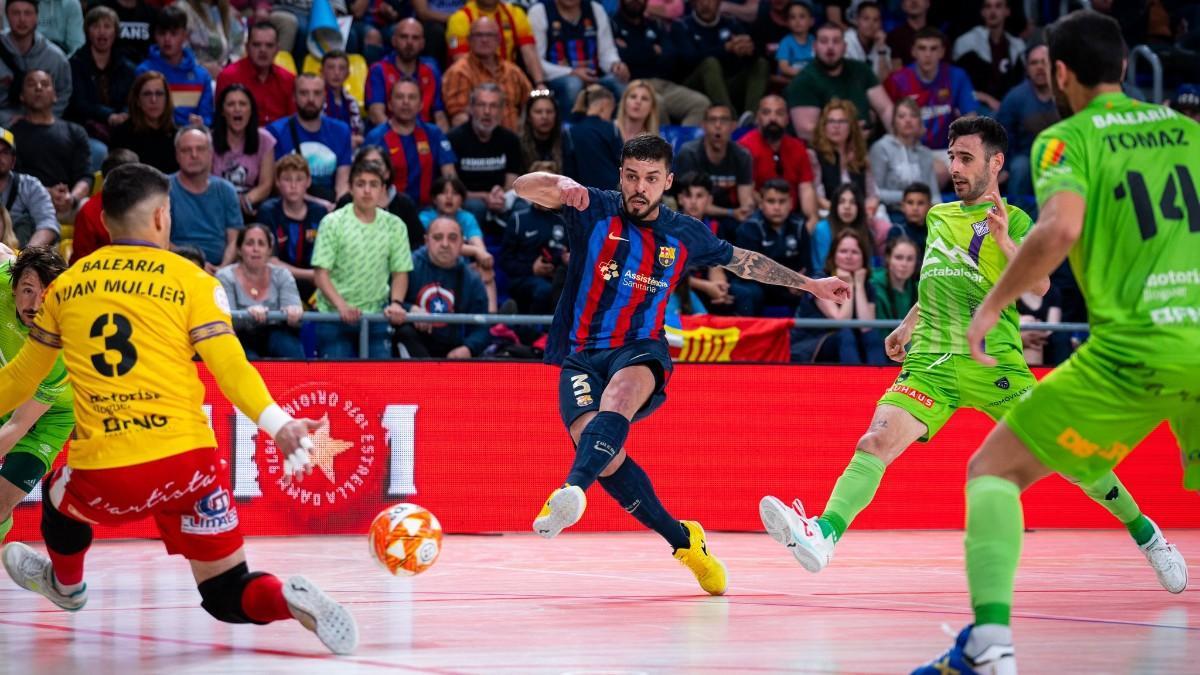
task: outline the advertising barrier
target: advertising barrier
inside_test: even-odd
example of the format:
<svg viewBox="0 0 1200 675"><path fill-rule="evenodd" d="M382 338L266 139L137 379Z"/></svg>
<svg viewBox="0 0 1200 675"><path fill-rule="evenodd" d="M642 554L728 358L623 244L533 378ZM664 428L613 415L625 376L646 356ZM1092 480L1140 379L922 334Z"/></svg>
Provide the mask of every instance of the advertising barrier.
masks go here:
<svg viewBox="0 0 1200 675"><path fill-rule="evenodd" d="M540 364L496 362L365 362L257 363L277 401L294 415L328 421L315 435L314 472L302 482L285 487L280 479L282 459L274 445L226 401L207 374L207 406L220 448L229 454L233 492L246 535L348 534L365 532L372 517L389 504L410 500L434 511L448 533L526 531L548 493L564 480L574 452L557 413L557 370ZM760 531L756 505L763 494L802 498L809 512L818 514L871 417L877 397L892 383L898 368L682 364L670 380L667 403L651 417L633 426L626 447L651 477L664 504L676 517L700 520L709 530ZM888 470L874 503L854 522L854 528L962 528L965 464L993 424L979 412L962 411L928 444L916 444ZM1146 513L1164 527L1200 527L1200 496L1182 490L1180 451L1165 427L1156 430L1117 470ZM1027 527L1116 528L1108 513L1058 476L1038 483L1024 497ZM599 489L591 491L587 513L573 531L637 530L641 527ZM40 490L16 510L13 539L39 539ZM154 537L151 520L116 528L98 528L100 537Z"/></svg>

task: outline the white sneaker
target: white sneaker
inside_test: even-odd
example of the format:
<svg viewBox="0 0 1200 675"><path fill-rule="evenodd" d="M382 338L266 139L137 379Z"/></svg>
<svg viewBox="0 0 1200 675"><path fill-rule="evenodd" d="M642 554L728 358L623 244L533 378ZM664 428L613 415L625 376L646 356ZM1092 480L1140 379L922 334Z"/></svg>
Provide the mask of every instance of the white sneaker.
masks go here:
<svg viewBox="0 0 1200 675"><path fill-rule="evenodd" d="M314 583L302 576L293 576L283 585L283 595L294 618L310 631L314 632L326 647L335 654L344 655L352 653L357 644L358 634L356 623L352 615L343 607L319 589Z"/></svg>
<svg viewBox="0 0 1200 675"><path fill-rule="evenodd" d="M1139 547L1154 570L1159 582L1165 590L1175 594L1181 593L1186 589L1188 582L1188 569L1184 558L1175 546L1167 541L1161 530L1154 521L1149 520L1155 531L1154 536L1147 542Z"/></svg>
<svg viewBox="0 0 1200 675"><path fill-rule="evenodd" d="M794 500L793 506L789 508L780 500L772 496L766 496L761 499L759 509L762 522L766 530L775 541L788 547L795 558L809 572L816 573L822 570L832 559L835 543L832 536L824 536L816 518L810 518L805 515L803 506L799 499Z"/></svg>
<svg viewBox="0 0 1200 675"><path fill-rule="evenodd" d="M42 595L61 608L70 611L77 611L85 605L87 600L86 585L71 594L62 593L55 582L52 565L49 558L28 546L17 541L4 546L2 556L4 568L18 586Z"/></svg>
<svg viewBox="0 0 1200 675"><path fill-rule="evenodd" d="M553 491L548 498L538 515L533 522L532 529L541 536L548 539L556 536L564 529L573 525L580 520L586 508L587 503L586 496L582 489L573 485L566 485Z"/></svg>

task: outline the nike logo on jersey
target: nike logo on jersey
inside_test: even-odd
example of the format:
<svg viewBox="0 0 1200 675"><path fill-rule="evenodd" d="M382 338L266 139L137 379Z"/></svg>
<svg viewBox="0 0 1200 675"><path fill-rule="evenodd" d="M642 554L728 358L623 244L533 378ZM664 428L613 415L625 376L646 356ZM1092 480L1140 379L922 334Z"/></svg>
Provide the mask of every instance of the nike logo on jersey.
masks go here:
<svg viewBox="0 0 1200 675"><path fill-rule="evenodd" d="M629 240L624 238L619 237L609 232L608 239L613 240L629 242Z"/></svg>

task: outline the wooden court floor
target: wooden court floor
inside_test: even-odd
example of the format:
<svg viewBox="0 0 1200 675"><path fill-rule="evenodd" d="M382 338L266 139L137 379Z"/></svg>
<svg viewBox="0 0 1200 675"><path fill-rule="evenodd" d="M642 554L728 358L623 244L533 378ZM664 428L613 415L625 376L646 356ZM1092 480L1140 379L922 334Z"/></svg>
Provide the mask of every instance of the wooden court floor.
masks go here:
<svg viewBox="0 0 1200 675"><path fill-rule="evenodd" d="M88 558L89 605L72 615L0 578L0 673L40 674L231 673L604 673L903 673L951 644L940 625L956 630L970 621L958 531L858 531L843 541L831 566L817 576L806 572L764 534L710 532L709 546L729 567L731 586L726 597L707 597L656 536L646 533L565 535L548 542L529 534L447 537L441 559L431 571L414 579L393 579L368 560L365 541L356 537L257 538L247 541L252 569L306 574L353 610L360 626L361 645L353 657L332 657L297 623L228 626L211 619L202 609L184 560L166 557L157 541L98 542ZM1014 627L1020 668L1023 673L1200 673L1200 530L1167 532L1191 560L1192 589L1176 597L1161 590L1143 558L1124 531L1036 531L1027 536L1017 588Z"/></svg>

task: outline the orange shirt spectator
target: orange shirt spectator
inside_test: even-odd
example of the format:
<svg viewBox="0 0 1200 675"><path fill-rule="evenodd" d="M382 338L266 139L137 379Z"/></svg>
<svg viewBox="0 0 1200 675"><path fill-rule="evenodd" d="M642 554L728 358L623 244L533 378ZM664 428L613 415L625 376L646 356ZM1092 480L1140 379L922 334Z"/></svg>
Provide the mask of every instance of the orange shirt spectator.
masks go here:
<svg viewBox="0 0 1200 675"><path fill-rule="evenodd" d="M444 73L442 87L444 104L452 126L457 126L468 121L468 105L470 93L477 86L486 82L494 82L503 90L505 98L501 125L515 132L519 130L520 116L532 88L531 82L517 65L497 57L497 45L500 30L495 22L483 16L472 25L468 39L471 53L456 62Z"/></svg>

